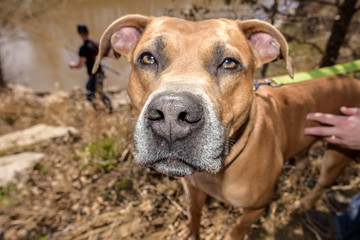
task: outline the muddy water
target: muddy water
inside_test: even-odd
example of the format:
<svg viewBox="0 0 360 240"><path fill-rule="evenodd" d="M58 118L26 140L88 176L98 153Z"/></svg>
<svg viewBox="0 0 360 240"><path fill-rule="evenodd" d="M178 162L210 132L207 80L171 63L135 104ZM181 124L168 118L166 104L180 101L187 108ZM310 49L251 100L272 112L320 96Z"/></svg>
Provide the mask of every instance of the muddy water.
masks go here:
<svg viewBox="0 0 360 240"><path fill-rule="evenodd" d="M31 28L26 29L22 26L15 24L12 31L16 31L15 37L9 38L2 47L1 53L3 61L3 68L7 79L11 82L24 84L39 92L50 91L54 89L70 90L76 88L84 89L87 78L86 69L74 70L68 68L68 62L72 60L78 61L77 50L82 43L76 32L76 26L79 22L87 24L90 30L90 38L98 40L106 27L114 20L126 14L134 13L157 16L163 15L184 16L194 4L205 7L196 13L202 17L218 17L245 18L252 17L241 14L245 12L254 16L252 12L238 4L225 5L223 0L129 0L62 0L45 12L22 22ZM130 67L126 60L122 58L118 60L106 59L103 63L116 70L121 74L116 74L106 69L107 79L104 86L109 90L120 90L126 87L130 71ZM210 13L204 10L211 9ZM34 28L44 35L39 34ZM57 43L51 39L56 39Z"/></svg>

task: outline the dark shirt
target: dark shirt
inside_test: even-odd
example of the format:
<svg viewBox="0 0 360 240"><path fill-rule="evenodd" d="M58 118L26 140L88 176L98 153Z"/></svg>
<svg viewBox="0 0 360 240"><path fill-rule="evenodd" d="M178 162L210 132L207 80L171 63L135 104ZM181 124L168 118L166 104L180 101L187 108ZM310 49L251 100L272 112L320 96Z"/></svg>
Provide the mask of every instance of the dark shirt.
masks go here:
<svg viewBox="0 0 360 240"><path fill-rule="evenodd" d="M92 69L94 65L96 57L99 51L98 44L95 42L91 40L86 40L82 46L80 47L79 54L80 57L84 57L86 58L86 62L87 72L91 77L92 73ZM102 72L101 66L100 65L96 73L101 72Z"/></svg>

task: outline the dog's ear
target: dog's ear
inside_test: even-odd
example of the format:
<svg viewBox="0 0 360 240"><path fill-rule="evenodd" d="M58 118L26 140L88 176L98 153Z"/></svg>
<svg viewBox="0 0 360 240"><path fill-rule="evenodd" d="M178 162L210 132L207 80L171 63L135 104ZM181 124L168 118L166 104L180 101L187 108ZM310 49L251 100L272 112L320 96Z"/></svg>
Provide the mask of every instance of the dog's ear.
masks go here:
<svg viewBox="0 0 360 240"><path fill-rule="evenodd" d="M99 66L101 59L108 54L111 49L113 50L116 58L119 58L122 54L129 59L131 54L131 51L136 44L142 33L152 18L141 15L132 14L134 15L127 15L116 20L110 25L108 27L103 34L100 40L99 48L99 52L96 59L92 72L95 73Z"/></svg>
<svg viewBox="0 0 360 240"><path fill-rule="evenodd" d="M257 68L268 62L273 61L279 58L283 58L285 61L287 70L289 75L293 78L292 60L288 53L288 45L286 40L282 34L274 27L270 24L266 22L258 20L247 20L243 21L239 21L240 27L250 43L255 55Z"/></svg>

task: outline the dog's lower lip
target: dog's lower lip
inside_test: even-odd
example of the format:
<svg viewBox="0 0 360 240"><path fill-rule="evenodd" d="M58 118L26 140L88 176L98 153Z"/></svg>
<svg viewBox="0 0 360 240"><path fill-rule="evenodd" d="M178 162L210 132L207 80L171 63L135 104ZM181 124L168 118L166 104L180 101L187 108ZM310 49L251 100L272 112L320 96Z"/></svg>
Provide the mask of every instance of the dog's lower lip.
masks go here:
<svg viewBox="0 0 360 240"><path fill-rule="evenodd" d="M160 172L161 172L168 175L175 176L180 176L178 177L189 175L197 171L197 168L194 166L181 159L174 156L168 156L170 157L160 159L152 163L151 166L153 167Z"/></svg>

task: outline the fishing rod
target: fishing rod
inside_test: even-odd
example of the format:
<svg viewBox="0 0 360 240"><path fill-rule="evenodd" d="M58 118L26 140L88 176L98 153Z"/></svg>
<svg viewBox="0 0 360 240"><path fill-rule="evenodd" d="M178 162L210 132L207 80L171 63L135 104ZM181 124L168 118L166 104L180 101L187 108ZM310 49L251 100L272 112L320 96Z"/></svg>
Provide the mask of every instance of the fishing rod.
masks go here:
<svg viewBox="0 0 360 240"><path fill-rule="evenodd" d="M42 38L54 43L55 44L73 53L77 54L77 51L73 48L56 39L51 36L44 33L39 30L28 25L20 22L10 17L6 16L1 13L0 14L0 18L1 18L12 23L21 27L41 37ZM121 73L118 71L104 64L102 64L102 67L110 71L119 76L121 76Z"/></svg>

